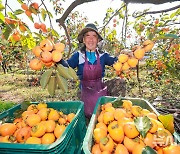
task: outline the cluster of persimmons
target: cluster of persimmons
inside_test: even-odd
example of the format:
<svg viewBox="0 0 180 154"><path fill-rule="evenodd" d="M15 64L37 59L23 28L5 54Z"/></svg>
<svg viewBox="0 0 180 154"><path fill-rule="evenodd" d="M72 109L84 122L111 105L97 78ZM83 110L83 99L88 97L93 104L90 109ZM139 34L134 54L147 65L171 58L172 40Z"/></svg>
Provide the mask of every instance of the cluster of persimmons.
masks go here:
<svg viewBox="0 0 180 154"><path fill-rule="evenodd" d="M149 52L153 47L154 46L154 42L150 40L147 40L143 42L142 46L138 45L134 46L130 52L126 50L122 51L120 55L118 56L118 60L113 66L113 67L118 75L119 74L121 73L121 72L129 70L131 68L133 68L137 66L139 60L140 60L144 57L145 53L145 52Z"/></svg>
<svg viewBox="0 0 180 154"><path fill-rule="evenodd" d="M12 34L10 38L10 42L12 38L14 41L19 41L21 37L21 31L22 33L26 31L27 31L27 27L25 23L20 20L12 19L8 17L5 17L5 24L10 25L14 25L19 28L14 29ZM1 37L4 38L4 36Z"/></svg>
<svg viewBox="0 0 180 154"><path fill-rule="evenodd" d="M13 25L16 27L13 31L11 37L10 36L9 41L13 41L10 39L12 39L17 42L18 41L20 41L22 33L26 32L28 27L26 24L19 19L13 19L10 17L5 17L5 24L10 25L10 26ZM39 14L39 7L38 3L35 2L28 5L24 3L22 3L21 7L24 11L24 12L28 17L32 16L32 12L33 13L36 15L38 12ZM35 28L40 30L45 33L47 32L47 28L45 24L43 23L36 23L35 21L34 26Z"/></svg>
<svg viewBox="0 0 180 154"><path fill-rule="evenodd" d="M34 2L35 3L31 3L28 7L28 5L24 3L21 5L21 7L25 12L26 15L30 17L31 15L32 17L32 13L36 14L39 13L39 7L38 3ZM40 29L42 32L46 33L47 31L46 25L43 23L39 23L35 22L34 25L34 26L36 29Z"/></svg>
<svg viewBox="0 0 180 154"><path fill-rule="evenodd" d="M52 108L48 108L46 103L40 103L38 104L32 104L28 107L26 111L23 112L19 118L15 118L13 122L11 123L4 123L0 125L0 142L13 143L38 144L50 144L56 141L62 134L65 130L68 125L73 119L75 115L75 113L64 114L63 112L57 110Z"/></svg>
<svg viewBox="0 0 180 154"><path fill-rule="evenodd" d="M58 62L62 59L63 53L65 46L66 45L60 42L56 43L55 43L50 39L45 39L40 42L40 45L36 46L32 49L32 52L35 56L35 58L30 61L29 65L32 70L38 70L42 69L43 65L47 67L51 67L52 66L57 62Z"/></svg>
<svg viewBox="0 0 180 154"><path fill-rule="evenodd" d="M34 10L38 10L39 8L39 7L38 3L34 2L35 3L31 3L29 6L25 3L21 4L21 8L24 10L26 15L30 17L34 11L33 12L33 8Z"/></svg>
<svg viewBox="0 0 180 154"><path fill-rule="evenodd" d="M41 30L42 32L46 33L47 31L46 25L43 23L39 23L35 22L34 24L34 28L37 29Z"/></svg>
<svg viewBox="0 0 180 154"><path fill-rule="evenodd" d="M116 154L142 154L143 149L147 146L151 147L154 150L159 154L175 154L179 153L180 148L175 142L172 133L164 127L164 125L158 120L158 116L153 112L151 112L147 109L143 109L143 108L137 105L133 105L133 103L129 100L122 100L122 107L117 108L113 107L111 102L101 105L101 109L100 113L97 117L97 122L93 130L93 137L94 143L91 150L92 154L98 154L102 153L111 154L111 153ZM145 115L150 123L150 127L147 130L146 136L143 137L140 132L136 125L135 120L138 117L144 117ZM142 122L139 122L141 129L143 126Z"/></svg>

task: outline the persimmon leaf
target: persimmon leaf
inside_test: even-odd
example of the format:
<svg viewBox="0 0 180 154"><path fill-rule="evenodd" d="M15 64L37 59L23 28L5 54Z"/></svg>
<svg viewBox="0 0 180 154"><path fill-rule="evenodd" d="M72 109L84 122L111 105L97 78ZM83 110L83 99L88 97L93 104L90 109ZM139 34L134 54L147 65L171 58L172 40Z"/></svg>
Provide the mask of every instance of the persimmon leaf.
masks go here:
<svg viewBox="0 0 180 154"><path fill-rule="evenodd" d="M2 12L0 12L0 21L1 23L5 21L5 18Z"/></svg>
<svg viewBox="0 0 180 154"><path fill-rule="evenodd" d="M29 19L33 22L34 22L34 20L32 16L28 16Z"/></svg>
<svg viewBox="0 0 180 154"><path fill-rule="evenodd" d="M36 15L39 13L39 10L35 9L32 5L32 4L29 6L29 10Z"/></svg>
<svg viewBox="0 0 180 154"><path fill-rule="evenodd" d="M143 148L142 154L157 154L157 152L149 146L147 146Z"/></svg>
<svg viewBox="0 0 180 154"><path fill-rule="evenodd" d="M4 10L5 8L3 4L0 4L0 11Z"/></svg>
<svg viewBox="0 0 180 154"><path fill-rule="evenodd" d="M164 125L165 129L169 130L173 135L174 131L174 118L172 114L168 114L166 115L160 115L158 116L159 122L160 120L163 125Z"/></svg>
<svg viewBox="0 0 180 154"><path fill-rule="evenodd" d="M24 11L20 9L19 9L15 11L14 10L14 15L19 15L23 13L24 13Z"/></svg>
<svg viewBox="0 0 180 154"><path fill-rule="evenodd" d="M27 100L26 102L26 100L22 102L21 105L21 109L25 111L31 103L31 102Z"/></svg>
<svg viewBox="0 0 180 154"><path fill-rule="evenodd" d="M46 13L45 9L42 8L41 11L41 15L44 22L45 20L47 15L47 11Z"/></svg>
<svg viewBox="0 0 180 154"><path fill-rule="evenodd" d="M136 117L134 120L136 127L139 132L142 136L144 138L145 138L147 133L151 127L151 123L150 119L146 116L142 117Z"/></svg>
<svg viewBox="0 0 180 154"><path fill-rule="evenodd" d="M21 5L23 3L22 0L17 0Z"/></svg>
<svg viewBox="0 0 180 154"><path fill-rule="evenodd" d="M113 107L118 108L118 107L122 107L123 102L122 101L122 97L120 96L118 97L114 100L112 102Z"/></svg>

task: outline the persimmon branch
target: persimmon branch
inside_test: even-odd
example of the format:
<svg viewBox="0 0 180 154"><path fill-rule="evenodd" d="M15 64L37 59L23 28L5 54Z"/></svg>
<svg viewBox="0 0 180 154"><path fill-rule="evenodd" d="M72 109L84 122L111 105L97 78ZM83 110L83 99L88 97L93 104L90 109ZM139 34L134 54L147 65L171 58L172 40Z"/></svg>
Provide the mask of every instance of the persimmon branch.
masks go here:
<svg viewBox="0 0 180 154"><path fill-rule="evenodd" d="M5 16L7 16L7 6L13 13L14 11L12 9L8 4L8 0L6 0L5 3Z"/></svg>
<svg viewBox="0 0 180 154"><path fill-rule="evenodd" d="M13 12L14 12L8 4L8 0L6 0L5 3L5 18L7 15L7 7ZM8 27L13 31L12 27L7 23Z"/></svg>
<svg viewBox="0 0 180 154"><path fill-rule="evenodd" d="M67 37L69 43L70 43L70 36L69 36L67 28L63 22L61 25L63 28ZM69 45L69 51L67 55L67 59L70 55L70 52L72 48L72 47L73 46Z"/></svg>
<svg viewBox="0 0 180 154"><path fill-rule="evenodd" d="M174 39L171 39L169 43L170 44L167 44L164 50L164 51L168 51L172 45Z"/></svg>
<svg viewBox="0 0 180 154"><path fill-rule="evenodd" d="M164 10L154 11L144 12L140 14L138 14L138 12L133 13L133 15L131 15L135 18L145 15L150 14L154 14L167 12L180 8L180 5L177 5L177 6Z"/></svg>
<svg viewBox="0 0 180 154"><path fill-rule="evenodd" d="M124 5L115 12L109 19L106 23L105 26L104 24L102 28L101 26L102 30L101 31L105 30L104 29L109 23L112 19L114 17L118 14L120 10L126 6L126 4Z"/></svg>
<svg viewBox="0 0 180 154"><path fill-rule="evenodd" d="M127 28L128 14L128 8L127 10L128 5L129 4L127 4L125 12L125 17L124 18L125 24L123 30L124 28L125 35L124 33L124 38L125 48L126 46L126 40ZM123 38L123 35L122 36Z"/></svg>
<svg viewBox="0 0 180 154"><path fill-rule="evenodd" d="M42 3L38 6L41 7L42 4L43 6L43 3ZM43 2L45 1L43 0L40 1Z"/></svg>
<svg viewBox="0 0 180 154"><path fill-rule="evenodd" d="M73 9L79 5L83 4L84 3L95 1L99 1L97 0L76 0L72 3L71 4L64 13L61 18L57 19L56 22L60 22L58 23L62 24L68 16L72 11Z"/></svg>
<svg viewBox="0 0 180 154"><path fill-rule="evenodd" d="M168 26L173 25L180 24L180 23L173 23L171 24L166 25Z"/></svg>
<svg viewBox="0 0 180 154"><path fill-rule="evenodd" d="M6 8L7 6L7 0L5 2L5 16L7 16Z"/></svg>
<svg viewBox="0 0 180 154"><path fill-rule="evenodd" d="M135 3L140 4L138 3L144 4L149 3L154 4L158 4L156 5L161 4L169 2L180 1L178 0L142 0L144 1L140 0L122 0L126 3Z"/></svg>
<svg viewBox="0 0 180 154"><path fill-rule="evenodd" d="M41 0L42 3L47 12L50 23L51 28L53 28L51 20L48 9L47 8L45 4L44 5L44 0Z"/></svg>

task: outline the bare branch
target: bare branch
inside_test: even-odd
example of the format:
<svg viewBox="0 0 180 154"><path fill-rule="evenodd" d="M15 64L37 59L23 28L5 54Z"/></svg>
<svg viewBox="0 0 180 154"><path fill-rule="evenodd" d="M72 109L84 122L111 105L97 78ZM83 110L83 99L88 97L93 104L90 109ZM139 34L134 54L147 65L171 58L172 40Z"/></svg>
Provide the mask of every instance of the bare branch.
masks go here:
<svg viewBox="0 0 180 154"><path fill-rule="evenodd" d="M14 11L12 9L8 4L8 0L6 0L5 3L5 16L7 16L7 6L13 13Z"/></svg>
<svg viewBox="0 0 180 154"><path fill-rule="evenodd" d="M171 24L166 25L168 26L173 25L180 24L180 23L173 23Z"/></svg>
<svg viewBox="0 0 180 154"><path fill-rule="evenodd" d="M135 18L145 15L150 14L154 14L167 12L180 8L180 5L177 5L177 6L164 10L154 11L144 12L140 14L138 14L138 12L133 13L133 15L131 15Z"/></svg>
<svg viewBox="0 0 180 154"><path fill-rule="evenodd" d="M124 32L125 30L124 38L124 43L126 48L126 39L127 29L128 15L128 11L127 7L129 6L126 6L125 14L124 21L125 19L125 24L124 27L125 25Z"/></svg>
<svg viewBox="0 0 180 154"><path fill-rule="evenodd" d="M60 23L60 24L64 22L67 17L72 11L73 9L79 5L83 4L84 3L95 1L99 1L97 0L75 0L68 8L64 13L61 18L60 18L55 21Z"/></svg>
<svg viewBox="0 0 180 154"><path fill-rule="evenodd" d="M7 16L7 9L6 11L7 4L7 0L5 2L5 16Z"/></svg>
<svg viewBox="0 0 180 154"><path fill-rule="evenodd" d="M144 4L149 3L154 4L158 4L156 5L166 3L168 2L172 2L178 1L180 0L142 0L144 1L140 0L122 0L126 3L131 3Z"/></svg>
<svg viewBox="0 0 180 154"><path fill-rule="evenodd" d="M61 24L61 25L63 28L67 37L69 44L71 42L70 39L70 35L69 37L68 31L64 23ZM67 55L67 59L70 55L70 52L72 47L73 46L69 45L69 51Z"/></svg>
<svg viewBox="0 0 180 154"><path fill-rule="evenodd" d="M48 9L47 8L45 4L44 5L44 0L41 0L42 3L47 12L50 23L51 28L53 28L51 20Z"/></svg>

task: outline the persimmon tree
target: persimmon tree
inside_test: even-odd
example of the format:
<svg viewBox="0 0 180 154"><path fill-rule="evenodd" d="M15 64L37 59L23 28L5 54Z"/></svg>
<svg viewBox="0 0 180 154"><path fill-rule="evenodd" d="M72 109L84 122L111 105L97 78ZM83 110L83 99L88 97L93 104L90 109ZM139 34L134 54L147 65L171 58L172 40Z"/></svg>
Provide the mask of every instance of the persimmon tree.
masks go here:
<svg viewBox="0 0 180 154"><path fill-rule="evenodd" d="M55 15L61 15L64 9L61 7L61 3L57 1L51 1L48 3L53 3L54 9L54 15L49 11L46 3L42 0L40 2L26 1L22 1L20 0L16 1L19 6L16 10L12 10L10 1L6 0L3 5L1 1L1 14L0 19L2 35L3 40L8 40L6 41L1 41L1 47L3 56L5 61L7 62L10 56L14 58L13 54L7 55L6 51L11 45L11 50L19 48L20 52L25 54L22 56L26 56L30 54L33 47L34 47L38 44L44 39L49 37L55 41L61 41L66 44L69 45L69 49L77 47L77 43L70 43L69 35L76 34L71 38L76 38L77 32L75 31L75 27L82 27L82 21L86 20L86 18L80 16L78 12L72 12L74 13L69 12L69 15L66 21L65 20L62 22L66 23L67 27L65 31L68 35L64 36L66 35L62 32L61 34L55 30L53 26L52 21ZM33 23L34 27L36 30L34 33L28 23ZM76 21L78 16L82 19L80 25ZM26 23L21 20L25 18L29 19ZM61 25L58 30L61 31L62 27ZM70 52L67 55L69 56Z"/></svg>
<svg viewBox="0 0 180 154"><path fill-rule="evenodd" d="M179 81L179 71L178 73L179 65L179 48L180 50L179 41L179 33L178 24L180 24L178 20L179 11L178 7L173 7L175 10L169 13L172 9L151 12L145 11L137 17L133 13L134 21L129 21L127 20L125 25L126 33L124 33L122 29L121 33L122 35L121 39L123 42L118 41L121 40L116 37L117 29L123 28L120 24L126 18L131 15L126 15L127 11L126 6L122 5L123 9L119 10L115 10L109 9L106 15L105 21L109 21L112 20L111 24L112 24L114 28L111 28L108 34L108 30L105 31L106 40L108 40L108 46L112 44L112 51L117 54L122 52L123 49L132 50L135 45L141 44L144 40L149 39L154 41L155 45L152 51L146 53L146 63L145 67L141 68L141 72L145 70L147 71L147 76L148 80L143 80L139 78L139 72L137 66L137 70L126 71L121 77L125 76L127 80L131 86L127 89L130 89L136 86L134 80L133 76L136 75L139 82L141 88L139 92L141 96L145 97L146 94L145 91L146 88L141 87L146 87L158 90L154 94L154 91L148 93L153 95L159 93L160 95L163 93L167 93L171 95L175 95L167 91L173 84L174 86L173 92L177 94L178 90L178 86L177 81ZM157 87L161 86L161 88Z"/></svg>
<svg viewBox="0 0 180 154"><path fill-rule="evenodd" d="M174 88L174 92L179 90L176 86L176 82L180 79L180 75L178 71L179 67L179 50L180 48L179 43L178 16L180 10L178 9L173 12L169 13L163 13L158 16L154 17L151 15L149 19L147 17L149 16L141 16L137 18L134 25L134 29L135 29L139 37L139 41L141 41L145 38L153 39L156 45L153 49L152 52L148 52L146 62L146 70L152 70L148 72L149 77L156 83L150 82L146 82L150 84L148 85L156 88L153 88L159 90L159 94L163 92L162 91L169 93L168 90L170 86L170 83L175 85Z"/></svg>

